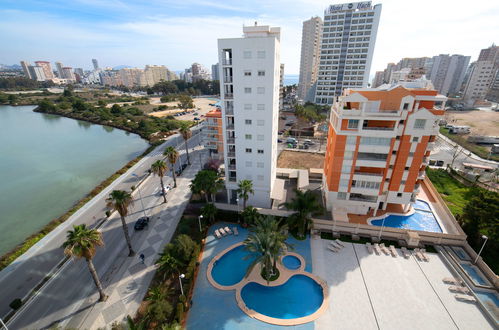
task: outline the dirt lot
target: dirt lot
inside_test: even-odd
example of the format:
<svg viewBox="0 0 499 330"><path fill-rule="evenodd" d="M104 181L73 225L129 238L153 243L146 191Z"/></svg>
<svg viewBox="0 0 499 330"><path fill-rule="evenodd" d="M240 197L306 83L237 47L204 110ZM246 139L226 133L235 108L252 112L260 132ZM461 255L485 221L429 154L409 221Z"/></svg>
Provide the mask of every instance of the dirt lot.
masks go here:
<svg viewBox="0 0 499 330"><path fill-rule="evenodd" d="M324 160L324 155L307 152L291 151L285 150L281 152L278 158L277 167L282 168L295 168L300 169L319 168L323 168Z"/></svg>
<svg viewBox="0 0 499 330"><path fill-rule="evenodd" d="M471 127L471 131L473 135L482 135L499 136L499 112L487 111L446 111L446 119L449 124L458 125L466 125Z"/></svg>
<svg viewBox="0 0 499 330"><path fill-rule="evenodd" d="M195 116L200 117L210 111L217 108L208 104L213 104L217 102L216 100L205 98L194 98L193 101L194 101L195 109L198 115L188 114L181 116L177 117L177 119L182 120L192 120ZM162 117L174 114L183 110L177 109L168 109L170 110L161 111L150 113L151 116ZM172 106L176 106L179 102L173 102L161 103L159 97L152 97L150 103L156 107L160 105Z"/></svg>

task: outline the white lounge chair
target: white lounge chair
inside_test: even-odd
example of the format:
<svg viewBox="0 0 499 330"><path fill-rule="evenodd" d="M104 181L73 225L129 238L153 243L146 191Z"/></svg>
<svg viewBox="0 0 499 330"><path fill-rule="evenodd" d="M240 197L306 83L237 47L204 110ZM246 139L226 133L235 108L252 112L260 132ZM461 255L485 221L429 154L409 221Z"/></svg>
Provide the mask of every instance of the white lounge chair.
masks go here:
<svg viewBox="0 0 499 330"><path fill-rule="evenodd" d="M214 233L217 239L220 239L222 236L217 228Z"/></svg>
<svg viewBox="0 0 499 330"><path fill-rule="evenodd" d="M378 243L375 243L374 246L374 250L377 255L380 255L381 253L381 251Z"/></svg>
<svg viewBox="0 0 499 330"><path fill-rule="evenodd" d="M476 302L476 300L473 296L458 294L456 294L455 297L458 300L468 302Z"/></svg>
<svg viewBox="0 0 499 330"><path fill-rule="evenodd" d="M404 258L409 259L411 255L410 251L408 250L406 249L408 248L402 247L401 246L401 250L404 256Z"/></svg>
<svg viewBox="0 0 499 330"><path fill-rule="evenodd" d="M462 285L462 281L458 279L451 277L445 277L447 278L443 278L442 281L447 284L458 285Z"/></svg>
<svg viewBox="0 0 499 330"><path fill-rule="evenodd" d="M330 245L328 245L327 248L331 251L337 253L339 250L336 248Z"/></svg>
<svg viewBox="0 0 499 330"><path fill-rule="evenodd" d="M227 234L227 232L223 229L225 228L220 228L218 229L220 233L222 236L226 236Z"/></svg>
<svg viewBox="0 0 499 330"><path fill-rule="evenodd" d="M372 243L366 242L366 247L368 251L369 254L373 254L374 252L373 248L371 244Z"/></svg>
<svg viewBox="0 0 499 330"><path fill-rule="evenodd" d="M230 235L233 234L232 230L227 226L225 227L224 228L225 232Z"/></svg>
<svg viewBox="0 0 499 330"><path fill-rule="evenodd" d="M333 241L335 242L335 243L341 247L345 247L347 245L344 245L342 241L338 239L337 239Z"/></svg>
<svg viewBox="0 0 499 330"><path fill-rule="evenodd" d="M398 254L394 246L392 244L391 246L390 244L389 249L391 253L392 257L397 257L398 255Z"/></svg>
<svg viewBox="0 0 499 330"><path fill-rule="evenodd" d="M339 250L343 249L342 248L342 246L338 244L334 241L330 242L329 245L333 247L338 249Z"/></svg>
<svg viewBox="0 0 499 330"><path fill-rule="evenodd" d="M237 227L233 227L233 232L235 236L238 236L239 235Z"/></svg>
<svg viewBox="0 0 499 330"><path fill-rule="evenodd" d="M380 247L382 252L386 255L389 255L390 253L384 243L379 244Z"/></svg>
<svg viewBox="0 0 499 330"><path fill-rule="evenodd" d="M452 292L455 292L463 294L470 294L470 290L466 287L462 286L451 286L447 289Z"/></svg>

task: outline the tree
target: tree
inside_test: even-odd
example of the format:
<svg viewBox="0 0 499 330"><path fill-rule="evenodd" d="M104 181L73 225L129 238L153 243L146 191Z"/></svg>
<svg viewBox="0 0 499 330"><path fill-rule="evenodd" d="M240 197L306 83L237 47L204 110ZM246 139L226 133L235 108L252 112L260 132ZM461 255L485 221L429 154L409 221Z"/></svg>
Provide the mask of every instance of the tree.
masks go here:
<svg viewBox="0 0 499 330"><path fill-rule="evenodd" d="M96 252L96 247L105 245L104 244L101 233L94 229L87 228L85 224L80 224L82 225L73 226L73 230L68 230L66 240L63 244L64 252L67 256L78 258L83 258L86 260L88 268L99 293L99 301L105 301L107 297L104 292L100 280L93 264L92 260Z"/></svg>
<svg viewBox="0 0 499 330"><path fill-rule="evenodd" d="M167 167L166 163L162 160L156 160L151 166L151 170L155 175L159 176L163 194L164 203L166 203L167 202L166 197L166 192L164 187L163 178L167 169Z"/></svg>
<svg viewBox="0 0 499 330"><path fill-rule="evenodd" d="M120 105L118 104L113 104L112 108L111 106L111 110L110 112L115 115L119 115L122 114L122 109Z"/></svg>
<svg viewBox="0 0 499 330"><path fill-rule="evenodd" d="M247 206L243 211L241 214L244 222L246 224L253 225L261 216L258 211L257 209L252 206Z"/></svg>
<svg viewBox="0 0 499 330"><path fill-rule="evenodd" d="M249 194L254 194L253 185L251 180L248 180L244 179L246 180L242 180L238 183L238 187L237 191L238 197L243 199L243 209L247 208L246 207L247 201L249 198Z"/></svg>
<svg viewBox="0 0 499 330"><path fill-rule="evenodd" d="M316 214L321 214L323 208L312 191L307 191L303 192L299 190L295 190L296 196L292 198L291 202L285 204L287 208L296 211L295 213L288 218L291 227L297 230L299 237L304 238L307 230L308 230L311 223L311 215Z"/></svg>
<svg viewBox="0 0 499 330"><path fill-rule="evenodd" d="M190 160L187 141L191 138L192 134L192 133L188 125L183 124L179 130L184 140L187 157L188 164L191 165Z"/></svg>
<svg viewBox="0 0 499 330"><path fill-rule="evenodd" d="M118 190L113 190L106 201L107 201L107 206L117 211L120 215L122 226L129 251L129 256L133 256L136 254L132 248L131 242L125 218L128 214L129 210L133 203L133 199L130 193L126 191Z"/></svg>
<svg viewBox="0 0 499 330"><path fill-rule="evenodd" d="M214 204L212 203L208 203L201 208L201 212L204 218L208 219L210 223L214 223L215 217L218 210Z"/></svg>
<svg viewBox="0 0 499 330"><path fill-rule="evenodd" d="M205 197L206 203L209 203L209 196L210 194L214 202L214 196L219 190L223 188L223 180L219 177L217 173L211 170L202 170L197 173L195 177L191 182L190 187L192 192L194 193L203 195Z"/></svg>
<svg viewBox="0 0 499 330"><path fill-rule="evenodd" d="M185 94L180 94L178 97L179 104L178 102L178 104L179 108L184 109L190 109L194 108L194 104L192 99L189 95Z"/></svg>
<svg viewBox="0 0 499 330"><path fill-rule="evenodd" d="M487 234L492 241L499 241L499 194L497 193L480 188L472 188L468 194L467 193L469 199L463 210L464 229L472 246L478 246L479 240L480 242L481 233Z"/></svg>
<svg viewBox="0 0 499 330"><path fill-rule="evenodd" d="M178 273L179 265L180 267L179 262L175 257L171 255L170 251L167 251L166 247L164 253L160 253L160 258L155 263L159 266L159 270L164 273L163 277L165 280L167 276L172 276L177 273Z"/></svg>
<svg viewBox="0 0 499 330"><path fill-rule="evenodd" d="M168 160L171 166L172 178L173 176L174 182L174 187L177 187L175 171L175 163L177 162L179 155L178 151L172 146L170 146L166 148L163 154Z"/></svg>

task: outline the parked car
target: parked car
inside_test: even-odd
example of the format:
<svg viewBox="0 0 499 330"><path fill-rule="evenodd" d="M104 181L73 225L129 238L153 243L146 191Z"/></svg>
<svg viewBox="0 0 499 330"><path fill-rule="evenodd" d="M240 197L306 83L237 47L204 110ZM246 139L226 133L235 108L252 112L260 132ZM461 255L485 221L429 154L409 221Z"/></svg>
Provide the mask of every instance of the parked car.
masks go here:
<svg viewBox="0 0 499 330"><path fill-rule="evenodd" d="M277 139L277 143L281 143L284 141L281 139Z"/></svg>
<svg viewBox="0 0 499 330"><path fill-rule="evenodd" d="M313 141L309 139L305 139L303 142L304 144L311 145L315 145L315 141L314 143Z"/></svg>
<svg viewBox="0 0 499 330"><path fill-rule="evenodd" d="M290 143L294 144L298 143L297 139L292 137L288 137L290 138L287 138L286 143Z"/></svg>
<svg viewBox="0 0 499 330"><path fill-rule="evenodd" d="M195 118L192 120L198 121L201 119L197 117L193 117Z"/></svg>
<svg viewBox="0 0 499 330"><path fill-rule="evenodd" d="M149 217L140 217L136 222L134 226L134 229L138 231L141 230L142 230L147 226L148 226L149 221Z"/></svg>

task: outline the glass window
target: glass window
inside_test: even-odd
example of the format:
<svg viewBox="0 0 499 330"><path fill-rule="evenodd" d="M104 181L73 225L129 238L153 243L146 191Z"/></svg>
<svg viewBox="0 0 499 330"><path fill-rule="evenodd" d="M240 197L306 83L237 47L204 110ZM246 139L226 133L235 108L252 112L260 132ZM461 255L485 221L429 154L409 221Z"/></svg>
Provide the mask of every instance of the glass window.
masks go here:
<svg viewBox="0 0 499 330"><path fill-rule="evenodd" d="M359 124L359 120L348 120L348 129L357 129Z"/></svg>
<svg viewBox="0 0 499 330"><path fill-rule="evenodd" d="M263 70L259 70L258 72L258 76L265 76L265 71Z"/></svg>
<svg viewBox="0 0 499 330"><path fill-rule="evenodd" d="M427 119L416 119L414 125L414 129L423 129L425 128L426 120Z"/></svg>
<svg viewBox="0 0 499 330"><path fill-rule="evenodd" d="M262 162L257 162L257 168L263 168L264 167L264 163Z"/></svg>
<svg viewBox="0 0 499 330"><path fill-rule="evenodd" d="M244 51L243 54L243 58L246 59L251 59L252 55L251 51Z"/></svg>
<svg viewBox="0 0 499 330"><path fill-rule="evenodd" d="M418 142L419 140L419 138L417 137L413 137L412 141L414 142Z"/></svg>
<svg viewBox="0 0 499 330"><path fill-rule="evenodd" d="M249 70L245 70L244 73L245 76L251 76L251 71Z"/></svg>
<svg viewBox="0 0 499 330"><path fill-rule="evenodd" d="M244 104L244 110L252 110L252 104Z"/></svg>
<svg viewBox="0 0 499 330"><path fill-rule="evenodd" d="M347 136L346 143L348 145L355 145L356 143L357 137L355 136Z"/></svg>
<svg viewBox="0 0 499 330"><path fill-rule="evenodd" d="M262 149L258 149L258 154L263 154L264 152L264 150Z"/></svg>
<svg viewBox="0 0 499 330"><path fill-rule="evenodd" d="M246 119L245 122L246 125L251 125L252 124L252 120L250 119Z"/></svg>
<svg viewBox="0 0 499 330"><path fill-rule="evenodd" d="M337 199L344 200L346 200L347 194L346 192L338 192L337 197Z"/></svg>
<svg viewBox="0 0 499 330"><path fill-rule="evenodd" d="M265 55L265 51L257 51L257 58L260 59L264 59L266 54Z"/></svg>
<svg viewBox="0 0 499 330"><path fill-rule="evenodd" d="M263 120L257 120L257 126L264 126L265 121Z"/></svg>
<svg viewBox="0 0 499 330"><path fill-rule="evenodd" d="M344 154L344 159L349 160L353 159L354 152L352 151L345 151Z"/></svg>
<svg viewBox="0 0 499 330"><path fill-rule="evenodd" d="M263 87L258 87L257 89L257 93L260 94L264 94L265 92L265 88Z"/></svg>
<svg viewBox="0 0 499 330"><path fill-rule="evenodd" d="M344 173L351 173L351 170L352 166L350 165L345 165L345 163L342 167L341 172Z"/></svg>
<svg viewBox="0 0 499 330"><path fill-rule="evenodd" d="M348 187L349 181L348 179L341 179L339 185L342 187Z"/></svg>
<svg viewBox="0 0 499 330"><path fill-rule="evenodd" d="M251 153L252 151L252 149L251 148L247 148L245 149L246 153Z"/></svg>
<svg viewBox="0 0 499 330"><path fill-rule="evenodd" d="M244 90L245 93L251 93L252 91L253 90L249 87L245 87Z"/></svg>
<svg viewBox="0 0 499 330"><path fill-rule="evenodd" d="M265 104L257 104L257 110L265 110Z"/></svg>
<svg viewBox="0 0 499 330"><path fill-rule="evenodd" d="M247 140L251 140L252 139L252 135L250 134L245 134L245 139Z"/></svg>
<svg viewBox="0 0 499 330"><path fill-rule="evenodd" d="M257 135L257 140L259 141L263 141L264 139L264 135Z"/></svg>
<svg viewBox="0 0 499 330"><path fill-rule="evenodd" d="M360 143L364 145L370 145L389 146L391 143L391 138L387 138L369 137L361 137Z"/></svg>

